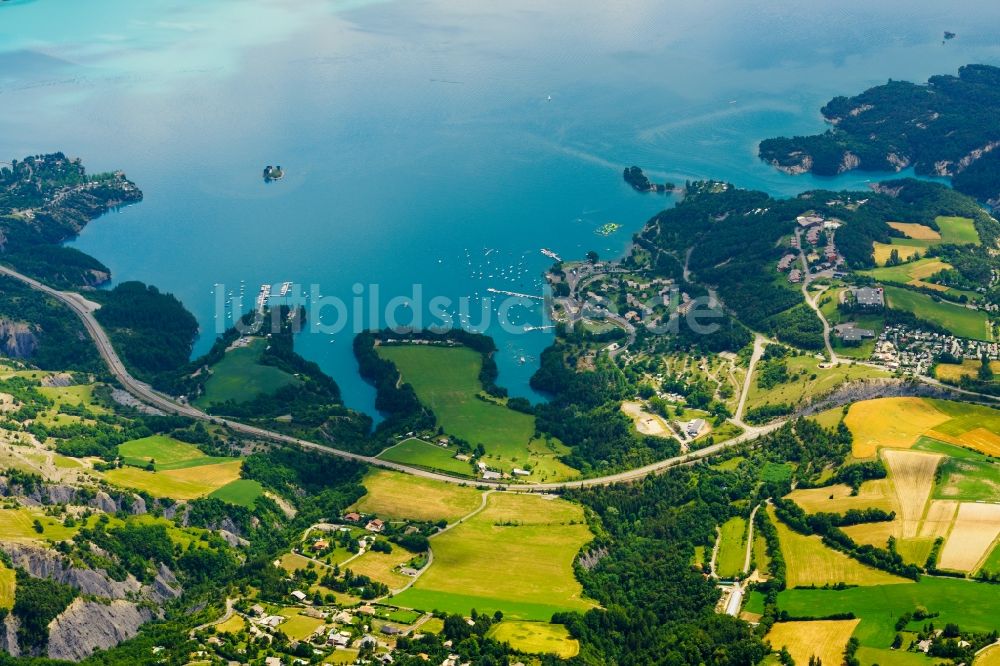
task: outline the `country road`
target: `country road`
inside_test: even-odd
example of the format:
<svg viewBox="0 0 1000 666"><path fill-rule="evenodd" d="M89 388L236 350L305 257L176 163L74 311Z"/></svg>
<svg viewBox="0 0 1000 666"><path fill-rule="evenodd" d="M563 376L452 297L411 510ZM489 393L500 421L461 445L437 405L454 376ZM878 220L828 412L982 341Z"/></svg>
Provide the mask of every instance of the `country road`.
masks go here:
<svg viewBox="0 0 1000 666"><path fill-rule="evenodd" d="M747 426L743 435L687 453L629 470L605 476L566 482L515 484L460 478L345 451L240 422L210 415L159 392L135 378L128 372L103 329L93 315L94 305L77 293L59 291L4 266L0 266L0 274L16 279L55 298L66 305L80 318L107 366L125 390L140 400L164 411L225 426L236 432L313 451L437 481L458 485L473 485L499 487L518 492L552 492L566 489L595 487L639 480L662 471L712 456L724 450L756 439L781 427L789 419L781 419L760 427ZM759 347L755 344L755 356L763 352L763 340ZM750 375L754 364L751 360ZM741 407L745 399L741 395ZM741 409L736 413L742 417ZM932 380L927 383L938 384Z"/></svg>

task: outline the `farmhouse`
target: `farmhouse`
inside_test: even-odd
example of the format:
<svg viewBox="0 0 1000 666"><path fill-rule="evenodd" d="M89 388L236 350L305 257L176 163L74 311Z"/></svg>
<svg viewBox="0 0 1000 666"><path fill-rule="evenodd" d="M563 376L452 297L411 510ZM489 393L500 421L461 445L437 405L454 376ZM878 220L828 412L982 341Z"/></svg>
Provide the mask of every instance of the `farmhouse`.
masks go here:
<svg viewBox="0 0 1000 666"><path fill-rule="evenodd" d="M384 528L384 523L381 519L375 518L370 521L366 524L365 529L372 532L381 533Z"/></svg>
<svg viewBox="0 0 1000 666"><path fill-rule="evenodd" d="M485 470L482 475L482 479L487 480L500 480L503 476L498 472L490 470Z"/></svg>
<svg viewBox="0 0 1000 666"><path fill-rule="evenodd" d="M686 423L684 427L686 434L690 437L696 437L706 425L706 421L704 419L696 418Z"/></svg>
<svg viewBox="0 0 1000 666"><path fill-rule="evenodd" d="M313 545L314 549L319 550L326 550L329 546L329 542L325 539L318 539Z"/></svg>
<svg viewBox="0 0 1000 666"><path fill-rule="evenodd" d="M307 600L307 595L300 590L296 590L291 592L291 596L301 602Z"/></svg>
<svg viewBox="0 0 1000 666"><path fill-rule="evenodd" d="M345 515L344 518L345 521L357 523L361 520L361 515L355 512L350 512Z"/></svg>
<svg viewBox="0 0 1000 666"><path fill-rule="evenodd" d="M341 631L332 630L328 636L327 644L339 647L348 647L351 638L349 633Z"/></svg>
<svg viewBox="0 0 1000 666"><path fill-rule="evenodd" d="M512 471L513 474L517 476L528 476L532 475L530 471L518 468L514 468Z"/></svg>

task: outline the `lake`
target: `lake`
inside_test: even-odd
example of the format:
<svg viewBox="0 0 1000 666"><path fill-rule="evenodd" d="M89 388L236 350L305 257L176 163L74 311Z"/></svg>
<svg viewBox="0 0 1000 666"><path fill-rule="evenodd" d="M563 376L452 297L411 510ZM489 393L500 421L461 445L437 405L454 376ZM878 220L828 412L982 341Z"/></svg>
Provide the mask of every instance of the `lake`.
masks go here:
<svg viewBox="0 0 1000 666"><path fill-rule="evenodd" d="M116 281L142 280L178 295L202 324L196 354L206 351L229 312L217 305L244 288L248 308L260 284L291 281L349 304L360 295L365 311L340 333L301 333L296 348L338 380L348 405L373 413L374 392L359 378L351 350L352 327L381 323L380 310L370 322L366 304L422 290L423 298L467 299L473 324L488 288L540 295L542 271L550 264L541 247L573 260L593 249L605 258L622 254L634 232L672 199L634 192L622 181L621 169L635 163L657 180L720 179L786 196L814 187L863 188L876 174L851 174L833 179L783 175L756 159L756 144L765 137L822 131L819 107L833 95L855 93L891 78L921 80L971 62L1000 63L1000 4L968 1L960 12L937 2L843 2L821 6L789 1L619 2L319 1L278 2L166 0L80 2L76 0L15 0L0 4L0 160L59 150L82 158L91 172L121 168L145 191L145 201L94 221L74 244L109 265ZM494 324L501 385L536 400L527 383L552 331L509 332ZM515 324L543 325L539 305L514 308ZM281 182L263 183L261 171L266 164L280 164L287 174ZM623 227L606 238L595 231L610 221ZM958 38L942 44L944 30L956 31Z"/></svg>

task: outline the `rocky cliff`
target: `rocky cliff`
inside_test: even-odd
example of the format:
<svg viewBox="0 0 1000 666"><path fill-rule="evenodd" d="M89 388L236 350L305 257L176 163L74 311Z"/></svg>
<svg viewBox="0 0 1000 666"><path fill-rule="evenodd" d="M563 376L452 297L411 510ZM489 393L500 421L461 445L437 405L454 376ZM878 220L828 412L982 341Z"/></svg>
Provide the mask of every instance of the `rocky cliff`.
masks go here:
<svg viewBox="0 0 1000 666"><path fill-rule="evenodd" d="M152 612L130 601L116 600L107 603L77 598L67 609L49 624L48 656L52 658L79 661L87 657L97 649L107 649L135 636L143 624L153 618Z"/></svg>
<svg viewBox="0 0 1000 666"><path fill-rule="evenodd" d="M29 324L0 318L0 355L21 359L30 358L38 346L38 340Z"/></svg>

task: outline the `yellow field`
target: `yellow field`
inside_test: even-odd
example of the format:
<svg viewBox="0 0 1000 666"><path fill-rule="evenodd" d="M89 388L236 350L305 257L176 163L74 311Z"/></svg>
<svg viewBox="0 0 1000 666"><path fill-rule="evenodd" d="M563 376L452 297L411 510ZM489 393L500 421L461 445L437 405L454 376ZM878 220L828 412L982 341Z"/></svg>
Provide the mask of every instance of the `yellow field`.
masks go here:
<svg viewBox="0 0 1000 666"><path fill-rule="evenodd" d="M234 634L238 633L246 628L246 621L239 615L234 613L229 619L215 626L216 631L219 633L227 633Z"/></svg>
<svg viewBox="0 0 1000 666"><path fill-rule="evenodd" d="M641 403L633 401L624 401L621 406L621 411L631 418L639 434L663 437L671 437L673 434L667 425L664 419L658 415L645 411Z"/></svg>
<svg viewBox="0 0 1000 666"><path fill-rule="evenodd" d="M7 568L0 562L0 609L12 609L15 599L15 571Z"/></svg>
<svg viewBox="0 0 1000 666"><path fill-rule="evenodd" d="M785 497L794 501L808 513L825 512L843 513L851 509L877 508L887 511L897 510L893 489L888 478L862 482L857 496L851 496L851 488L843 483L826 487L796 490Z"/></svg>
<svg viewBox="0 0 1000 666"><path fill-rule="evenodd" d="M839 552L825 547L818 535L806 536L796 533L775 518L773 508L769 508L770 517L776 526L787 569L786 576L788 587L843 583L863 586L912 582L864 565Z"/></svg>
<svg viewBox="0 0 1000 666"><path fill-rule="evenodd" d="M917 223L887 222L888 226L901 232L909 238L920 240L938 240L942 237L939 232L925 225Z"/></svg>
<svg viewBox="0 0 1000 666"><path fill-rule="evenodd" d="M973 666L1000 666L1000 645L995 645L987 648L977 655L973 662Z"/></svg>
<svg viewBox="0 0 1000 666"><path fill-rule="evenodd" d="M280 557L278 561L280 567L289 573L292 573L298 570L306 569L310 563L315 567L322 569L326 565L318 565L302 555L295 553L286 553Z"/></svg>
<svg viewBox="0 0 1000 666"><path fill-rule="evenodd" d="M808 664L810 657L815 655L824 664L834 665L842 663L847 643L861 619L850 620L829 620L790 622L779 622L774 624L765 639L777 651L786 646L796 664Z"/></svg>
<svg viewBox="0 0 1000 666"><path fill-rule="evenodd" d="M241 460L165 471L151 472L132 467L124 467L104 473L106 480L116 485L145 491L156 497L167 497L180 500L193 499L207 495L235 480L240 479Z"/></svg>
<svg viewBox="0 0 1000 666"><path fill-rule="evenodd" d="M48 540L59 541L71 538L79 528L65 528L60 521L45 515L40 511L24 508L17 509L0 509L0 541L39 541ZM43 525L43 531L40 535L34 530L33 521L37 519Z"/></svg>
<svg viewBox="0 0 1000 666"><path fill-rule="evenodd" d="M920 521L923 515L933 487L935 470L943 456L912 451L884 450L882 455L887 466L895 489L902 519L902 537L909 538L917 536Z"/></svg>
<svg viewBox="0 0 1000 666"><path fill-rule="evenodd" d="M349 569L356 574L366 575L373 580L384 583L392 590L396 590L405 586L414 579L392 570L396 567L404 565L413 558L413 554L399 546L394 545L391 553L387 554L369 551L341 566L342 569Z"/></svg>
<svg viewBox="0 0 1000 666"><path fill-rule="evenodd" d="M991 456L1000 457L1000 436L993 432L984 428L976 428L956 436L936 430L931 430L926 433L929 437L948 443L972 449Z"/></svg>
<svg viewBox="0 0 1000 666"><path fill-rule="evenodd" d="M869 458L875 455L879 447L909 448L915 444L921 435L927 434L929 430L949 420L949 417L921 398L904 397L900 398L884 398L854 403L845 418L845 423L851 431L854 437L852 454L857 458Z"/></svg>
<svg viewBox="0 0 1000 666"><path fill-rule="evenodd" d="M981 365L980 361L969 359L963 359L962 364L951 364L941 363L935 367L935 375L939 380L946 381L958 382L964 377L975 377L977 374ZM1000 376L1000 361L992 361L989 366L996 376Z"/></svg>
<svg viewBox="0 0 1000 666"><path fill-rule="evenodd" d="M889 260L892 250L897 250L901 260L905 261L909 259L922 254L926 248L899 244L885 244L874 241L873 246L874 261L877 265L882 266Z"/></svg>
<svg viewBox="0 0 1000 666"><path fill-rule="evenodd" d="M531 654L553 654L564 659L572 658L579 653L579 641L570 637L565 625L538 622L510 621L505 620L490 629L488 636L498 641L508 643L515 649Z"/></svg>
<svg viewBox="0 0 1000 666"><path fill-rule="evenodd" d="M968 572L973 571L989 552L1000 531L1000 505L965 502L961 504L952 530L941 553L939 564L940 568Z"/></svg>
<svg viewBox="0 0 1000 666"><path fill-rule="evenodd" d="M391 471L374 469L366 475L363 483L368 491L352 508L358 512L378 515L383 518L434 521L442 519L452 522L476 509L481 503L481 492L471 487L463 487Z"/></svg>

